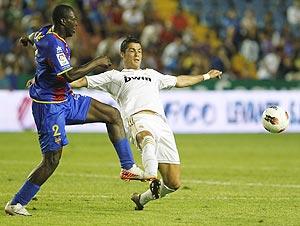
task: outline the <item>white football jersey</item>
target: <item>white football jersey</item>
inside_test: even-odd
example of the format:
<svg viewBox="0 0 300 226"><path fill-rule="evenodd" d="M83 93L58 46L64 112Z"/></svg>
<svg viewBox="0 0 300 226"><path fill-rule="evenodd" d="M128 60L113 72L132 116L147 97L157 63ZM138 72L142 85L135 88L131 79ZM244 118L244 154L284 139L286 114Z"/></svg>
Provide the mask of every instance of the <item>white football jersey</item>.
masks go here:
<svg viewBox="0 0 300 226"><path fill-rule="evenodd" d="M131 69L123 69L122 71L112 70L99 74L91 76L87 76L88 88L91 89L98 89L110 93L114 100L116 100L120 107L122 116L124 119L139 111L146 110L151 110L165 117L163 106L159 96L159 90L164 89L170 89L176 85L177 78L174 76L162 74L152 69L141 69L137 70Z"/></svg>

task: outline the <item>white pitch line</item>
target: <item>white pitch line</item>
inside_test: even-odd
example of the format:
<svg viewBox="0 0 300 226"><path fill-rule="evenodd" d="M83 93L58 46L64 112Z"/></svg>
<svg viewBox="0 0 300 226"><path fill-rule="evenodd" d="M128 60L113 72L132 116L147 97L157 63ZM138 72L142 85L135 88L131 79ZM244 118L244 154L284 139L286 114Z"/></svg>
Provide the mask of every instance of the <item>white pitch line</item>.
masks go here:
<svg viewBox="0 0 300 226"><path fill-rule="evenodd" d="M233 186L238 186L259 187L265 187L286 188L293 188L298 189L300 188L300 184L269 184L257 182L248 183L230 182L223 181L203 180L199 180L191 179L193 180L185 179L184 178L183 183L199 184L212 185ZM88 174L78 173L80 174L74 173L60 173L58 172L54 175L60 176L64 176L71 177L75 176L76 177L97 178L109 178L116 179L120 177L114 176L94 174ZM14 160L10 161L6 160L0 160L0 163L11 164L32 164L32 162L30 161L22 161ZM106 166L115 166L115 164L108 163L104 164L101 163L101 166L105 165ZM86 163L78 164L78 163L74 165L86 165Z"/></svg>
<svg viewBox="0 0 300 226"><path fill-rule="evenodd" d="M300 185L298 184L267 184L258 182L254 183L246 183L228 182L216 181L194 180L183 180L183 182L195 184L215 185L230 186L240 186L259 187L269 187L288 188L300 188Z"/></svg>
<svg viewBox="0 0 300 226"><path fill-rule="evenodd" d="M221 169L236 170L242 170L253 169L249 166L250 167L234 166L227 166L223 168L221 167L214 167L206 165L200 166L202 165L196 164L183 164L180 166L184 169L218 169L223 170ZM111 167L118 167L120 166L116 163L109 162L101 163L78 162L72 162L64 163L63 159L61 165L67 164L72 166L87 167L87 166L92 167L104 167L102 166ZM18 165L35 165L39 163L39 160L35 161L23 160L0 160L0 164L13 165L11 164ZM281 170L281 168L280 167L270 166L266 166L256 167L255 165L255 170L266 170L270 171L275 170ZM300 167L297 167L293 166L290 170L294 171L299 170L300 170Z"/></svg>
<svg viewBox="0 0 300 226"><path fill-rule="evenodd" d="M197 184L213 185L232 186L239 186L258 187L268 187L287 188L296 188L296 189L300 188L300 184L267 184L258 182L252 183L245 183L231 182L204 180L194 180L185 179L181 181L184 183ZM81 177L94 178L111 178L115 179L119 177L106 175L93 174L89 174L63 173L56 173L57 176Z"/></svg>
<svg viewBox="0 0 300 226"><path fill-rule="evenodd" d="M118 163L95 163L83 162L77 163L79 162L71 163L64 163L64 161L63 159L61 164L60 162L61 165L65 164L69 164L73 166L79 166L84 167L88 166L95 167L93 166L98 167L106 166L113 167L117 167L119 166ZM37 160L35 161L21 160L0 160L0 164L11 165L36 165L41 161Z"/></svg>
<svg viewBox="0 0 300 226"><path fill-rule="evenodd" d="M114 193L106 193L106 195L100 194L96 192L95 193L79 192L75 192L51 191L49 192L43 192L37 196L38 199L41 198L49 196L53 197L57 196L58 197L65 196L63 197L74 198L83 198L110 199L116 196L115 195ZM218 195L216 196L198 196L197 199L204 200L267 200L271 201L288 200L297 201L295 200L300 200L300 197L287 197L283 196L279 197L278 196L274 197L268 197L246 196L222 196ZM12 196L12 193L1 193L0 197ZM176 199L182 200L186 200L188 198L184 197L177 196Z"/></svg>
<svg viewBox="0 0 300 226"><path fill-rule="evenodd" d="M80 174L74 173L59 173L59 172L54 175L59 176L74 177L79 177L94 178L109 178L116 179L120 177L107 175L100 174L102 175L98 174L90 174L78 173Z"/></svg>

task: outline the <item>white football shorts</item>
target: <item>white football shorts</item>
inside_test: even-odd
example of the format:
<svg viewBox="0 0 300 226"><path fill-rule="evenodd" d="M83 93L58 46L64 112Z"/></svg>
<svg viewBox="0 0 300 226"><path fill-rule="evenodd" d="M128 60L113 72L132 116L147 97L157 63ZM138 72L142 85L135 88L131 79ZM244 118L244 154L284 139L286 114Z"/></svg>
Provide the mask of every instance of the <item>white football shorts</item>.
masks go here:
<svg viewBox="0 0 300 226"><path fill-rule="evenodd" d="M156 154L158 162L159 163L180 164L180 160L178 151L176 145L174 136L172 131L164 118L157 114L152 114L142 112L129 117L124 124L128 127L130 137L134 144L139 148L136 141L136 135L140 132L145 130L150 132L153 136L155 140L156 146Z"/></svg>

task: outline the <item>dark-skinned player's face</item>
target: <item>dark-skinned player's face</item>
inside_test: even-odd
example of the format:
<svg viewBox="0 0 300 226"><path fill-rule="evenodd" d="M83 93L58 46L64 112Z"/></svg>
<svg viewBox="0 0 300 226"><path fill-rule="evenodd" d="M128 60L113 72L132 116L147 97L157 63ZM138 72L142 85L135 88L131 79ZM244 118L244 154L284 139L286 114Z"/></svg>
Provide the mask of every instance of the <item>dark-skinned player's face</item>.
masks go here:
<svg viewBox="0 0 300 226"><path fill-rule="evenodd" d="M75 33L77 25L78 25L77 17L75 15L74 11L70 10L67 15L65 19L65 25L66 37L71 37Z"/></svg>

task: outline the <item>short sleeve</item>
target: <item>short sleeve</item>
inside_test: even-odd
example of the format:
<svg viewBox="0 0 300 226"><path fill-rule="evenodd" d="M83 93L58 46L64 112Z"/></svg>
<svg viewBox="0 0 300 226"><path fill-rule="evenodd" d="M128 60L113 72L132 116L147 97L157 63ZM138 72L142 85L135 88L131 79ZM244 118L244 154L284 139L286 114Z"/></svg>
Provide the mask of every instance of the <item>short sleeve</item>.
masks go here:
<svg viewBox="0 0 300 226"><path fill-rule="evenodd" d="M159 89L170 89L174 87L175 86L177 81L177 77L169 75L161 74L161 73L157 71L152 69L147 69L151 71L151 75L152 74L157 78L158 84Z"/></svg>
<svg viewBox="0 0 300 226"><path fill-rule="evenodd" d="M88 85L87 88L90 89L96 89L104 91L109 93L112 95L116 95L120 87L119 82L120 84L118 77L118 71L114 70L111 70L106 72L95 75L90 76L86 76L87 81Z"/></svg>

